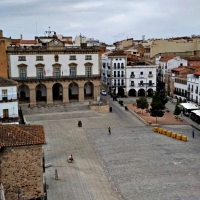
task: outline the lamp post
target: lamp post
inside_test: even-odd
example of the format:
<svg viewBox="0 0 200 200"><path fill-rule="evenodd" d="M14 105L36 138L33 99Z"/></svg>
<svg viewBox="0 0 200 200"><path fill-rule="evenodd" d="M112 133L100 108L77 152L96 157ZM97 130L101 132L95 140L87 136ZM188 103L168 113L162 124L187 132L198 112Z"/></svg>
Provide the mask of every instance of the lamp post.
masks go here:
<svg viewBox="0 0 200 200"><path fill-rule="evenodd" d="M19 187L15 192L17 194L18 200L20 200L20 197L21 191Z"/></svg>

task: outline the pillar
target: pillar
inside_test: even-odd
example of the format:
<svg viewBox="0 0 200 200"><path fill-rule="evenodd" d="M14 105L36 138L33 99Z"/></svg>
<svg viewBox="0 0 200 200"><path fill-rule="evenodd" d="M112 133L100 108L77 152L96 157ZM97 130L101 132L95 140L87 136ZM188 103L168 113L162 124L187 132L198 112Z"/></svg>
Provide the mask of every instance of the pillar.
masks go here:
<svg viewBox="0 0 200 200"><path fill-rule="evenodd" d="M63 103L68 103L69 101L69 94L68 87L63 87Z"/></svg>
<svg viewBox="0 0 200 200"><path fill-rule="evenodd" d="M48 88L47 89L47 95L46 96L47 100L47 104L52 104L53 102L52 91L52 87Z"/></svg>
<svg viewBox="0 0 200 200"><path fill-rule="evenodd" d="M79 85L79 94L78 92L79 98L79 102L84 102L84 87L80 87Z"/></svg>
<svg viewBox="0 0 200 200"><path fill-rule="evenodd" d="M136 91L136 97L138 97L138 91Z"/></svg>
<svg viewBox="0 0 200 200"><path fill-rule="evenodd" d="M30 89L30 104L35 105L36 103L36 93L35 88L31 88L33 89Z"/></svg>
<svg viewBox="0 0 200 200"><path fill-rule="evenodd" d="M94 93L93 94L94 100L97 100L97 97L100 97L100 87L98 86L92 86L94 87L93 91Z"/></svg>

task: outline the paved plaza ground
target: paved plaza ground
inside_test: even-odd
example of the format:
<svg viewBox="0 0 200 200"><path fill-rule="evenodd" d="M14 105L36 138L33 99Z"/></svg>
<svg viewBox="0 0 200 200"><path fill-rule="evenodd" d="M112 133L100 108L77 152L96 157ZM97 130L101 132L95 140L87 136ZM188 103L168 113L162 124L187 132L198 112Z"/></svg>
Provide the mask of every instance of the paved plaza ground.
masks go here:
<svg viewBox="0 0 200 200"><path fill-rule="evenodd" d="M132 200L196 200L200 199L200 171L199 173L200 163L199 155L200 149L200 139L199 132L195 130L195 140L191 136L192 128L188 125L164 125L165 128L188 136L188 142L184 142L159 134L153 132L151 126L146 126L129 112L126 112L116 101L115 104L123 114L123 118L117 115L114 108L113 113L101 114L88 110L84 105L77 110L70 109L66 112L55 112L62 108L58 107L53 111L38 114L34 111L28 115L28 109L25 117L28 122L44 125L45 129L47 144L44 146L45 158L46 163L51 163L52 167L46 169L46 181L49 186L48 193L48 200L53 200L57 199L62 200L113 200L117 199ZM74 154L75 163L67 163L66 160L70 154ZM83 125L82 129L77 127L78 120L82 120ZM55 180L55 169L57 169L59 180ZM111 126L111 135L108 135L107 127Z"/></svg>

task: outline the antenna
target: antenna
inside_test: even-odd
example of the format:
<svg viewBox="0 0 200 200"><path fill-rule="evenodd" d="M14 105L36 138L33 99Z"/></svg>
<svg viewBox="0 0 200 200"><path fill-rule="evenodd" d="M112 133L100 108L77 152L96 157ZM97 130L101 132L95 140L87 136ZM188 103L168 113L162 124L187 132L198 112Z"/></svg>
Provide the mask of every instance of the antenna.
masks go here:
<svg viewBox="0 0 200 200"><path fill-rule="evenodd" d="M36 24L36 36L38 36L37 27L37 21Z"/></svg>

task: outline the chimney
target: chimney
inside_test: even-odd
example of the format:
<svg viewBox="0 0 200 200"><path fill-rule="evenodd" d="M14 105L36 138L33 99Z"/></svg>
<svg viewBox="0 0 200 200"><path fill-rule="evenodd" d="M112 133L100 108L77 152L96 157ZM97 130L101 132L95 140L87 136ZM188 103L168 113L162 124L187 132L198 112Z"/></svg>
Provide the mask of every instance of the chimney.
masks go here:
<svg viewBox="0 0 200 200"><path fill-rule="evenodd" d="M20 34L20 38L22 41L23 38L22 34Z"/></svg>
<svg viewBox="0 0 200 200"><path fill-rule="evenodd" d="M3 37L3 32L4 31L0 30L0 38Z"/></svg>

